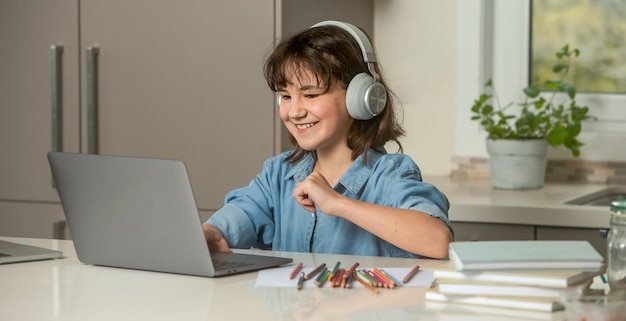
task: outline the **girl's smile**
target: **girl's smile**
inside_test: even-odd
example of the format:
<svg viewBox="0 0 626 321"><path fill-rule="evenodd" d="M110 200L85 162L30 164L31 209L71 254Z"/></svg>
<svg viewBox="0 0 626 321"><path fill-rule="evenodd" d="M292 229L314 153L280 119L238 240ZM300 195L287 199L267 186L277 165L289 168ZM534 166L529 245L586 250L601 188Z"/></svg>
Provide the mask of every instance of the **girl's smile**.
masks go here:
<svg viewBox="0 0 626 321"><path fill-rule="evenodd" d="M306 69L300 68L291 72L291 78L286 87L278 92L281 96L279 114L286 127L302 148L306 150L315 150L319 152L338 150L337 148L345 149L347 145L347 136L352 120L347 111L345 103L346 90L342 87L341 83L336 82L327 88L316 80L319 78Z"/></svg>

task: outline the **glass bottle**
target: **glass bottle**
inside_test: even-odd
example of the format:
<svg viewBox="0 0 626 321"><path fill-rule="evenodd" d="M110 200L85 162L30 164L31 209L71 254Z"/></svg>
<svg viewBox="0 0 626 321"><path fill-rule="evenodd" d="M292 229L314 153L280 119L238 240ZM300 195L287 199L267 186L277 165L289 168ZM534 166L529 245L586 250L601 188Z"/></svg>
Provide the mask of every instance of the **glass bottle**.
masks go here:
<svg viewBox="0 0 626 321"><path fill-rule="evenodd" d="M622 291L626 291L626 200L619 200L611 203L610 212L610 227L607 240L608 247L607 262L608 260L607 275L608 281L611 292Z"/></svg>

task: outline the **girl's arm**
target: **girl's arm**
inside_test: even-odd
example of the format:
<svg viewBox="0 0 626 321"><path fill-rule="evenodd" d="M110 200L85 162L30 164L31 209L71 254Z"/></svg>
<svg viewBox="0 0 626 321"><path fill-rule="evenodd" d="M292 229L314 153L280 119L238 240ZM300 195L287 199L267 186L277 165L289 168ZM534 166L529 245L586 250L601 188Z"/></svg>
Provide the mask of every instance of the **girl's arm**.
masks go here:
<svg viewBox="0 0 626 321"><path fill-rule="evenodd" d="M305 180L296 185L293 196L299 204L309 211L314 213L316 205L323 213L344 218L402 249L416 254L433 258L446 258L448 254L448 245L452 240L452 235L446 223L439 219L415 210L396 208L368 203L347 197L333 190L326 180L321 174L314 172Z"/></svg>

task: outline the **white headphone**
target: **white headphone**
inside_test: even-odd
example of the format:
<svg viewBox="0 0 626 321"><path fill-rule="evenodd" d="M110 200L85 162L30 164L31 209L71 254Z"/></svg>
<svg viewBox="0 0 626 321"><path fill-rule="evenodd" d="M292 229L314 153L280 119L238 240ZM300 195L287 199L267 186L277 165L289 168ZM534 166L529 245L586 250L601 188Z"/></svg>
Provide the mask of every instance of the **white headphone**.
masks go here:
<svg viewBox="0 0 626 321"><path fill-rule="evenodd" d="M369 74L364 72L355 75L348 85L346 95L346 105L350 116L355 119L362 120L368 120L379 114L384 110L387 99L387 92L384 86L380 82L380 76L374 71L374 65L376 62L376 56L373 47L365 33L357 27L351 24L343 22L329 20L315 24L311 28L323 26L336 26L346 31L355 38L361 49L364 62L368 65Z"/></svg>

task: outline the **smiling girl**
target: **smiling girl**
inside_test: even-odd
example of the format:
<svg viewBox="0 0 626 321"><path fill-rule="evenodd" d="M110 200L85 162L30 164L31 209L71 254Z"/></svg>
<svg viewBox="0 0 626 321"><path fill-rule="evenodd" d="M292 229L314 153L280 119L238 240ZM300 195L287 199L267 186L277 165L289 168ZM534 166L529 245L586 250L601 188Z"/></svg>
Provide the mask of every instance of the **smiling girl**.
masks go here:
<svg viewBox="0 0 626 321"><path fill-rule="evenodd" d="M260 174L247 186L230 192L226 197L225 206L209 218L203 227L207 242L212 250L229 252L231 248L265 248L279 251L312 252L380 256L446 258L453 233L447 214L449 203L445 195L432 185L422 181L420 170L410 157L401 153L388 154L383 145L394 141L402 152L399 138L404 132L396 117L393 101L385 82L381 79L369 39L359 28L346 23L330 21L320 23L279 43L265 63L264 71L269 87L279 95L279 115L289 132L294 149L266 160Z"/></svg>

